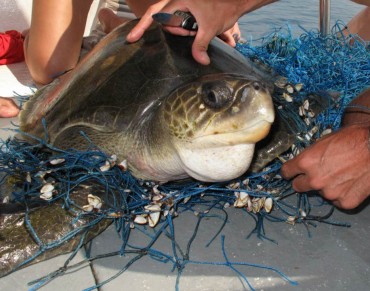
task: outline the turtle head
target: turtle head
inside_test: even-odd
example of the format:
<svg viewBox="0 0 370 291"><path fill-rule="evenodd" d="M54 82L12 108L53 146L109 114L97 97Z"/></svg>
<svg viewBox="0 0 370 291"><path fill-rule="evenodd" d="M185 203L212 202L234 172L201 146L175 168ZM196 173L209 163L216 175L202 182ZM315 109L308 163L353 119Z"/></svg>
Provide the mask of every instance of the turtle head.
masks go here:
<svg viewBox="0 0 370 291"><path fill-rule="evenodd" d="M274 111L271 96L265 84L254 77L248 77L229 74L216 74L202 77L175 90L166 100L164 104L164 120L169 130L172 140L185 171L191 176L202 181L225 181L238 177L248 169L253 156L255 143L264 138L268 133L274 118Z"/></svg>

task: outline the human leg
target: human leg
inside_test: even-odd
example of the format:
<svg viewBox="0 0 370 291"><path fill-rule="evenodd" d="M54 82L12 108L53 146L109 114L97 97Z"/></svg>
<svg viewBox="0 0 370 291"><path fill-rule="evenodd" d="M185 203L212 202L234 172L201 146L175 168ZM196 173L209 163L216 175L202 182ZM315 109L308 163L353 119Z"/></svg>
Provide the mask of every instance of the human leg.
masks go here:
<svg viewBox="0 0 370 291"><path fill-rule="evenodd" d="M25 58L32 77L36 83L45 84L49 83L56 77L73 68L76 64L79 58L81 44L87 17L92 1L93 0L34 0L33 2L31 26L25 41Z"/></svg>
<svg viewBox="0 0 370 291"><path fill-rule="evenodd" d="M128 21L128 19L122 18L117 16L111 9L107 8L103 8L99 10L98 14L98 18L101 25L102 29L105 33L109 33L111 31L116 27Z"/></svg>
<svg viewBox="0 0 370 291"><path fill-rule="evenodd" d="M128 20L136 17L139 18L145 13L149 6L159 1L151 0L128 0L124 1L120 0L106 0L105 8L100 9L98 13L98 17L99 21L102 24L103 32L108 33L116 27L120 25Z"/></svg>

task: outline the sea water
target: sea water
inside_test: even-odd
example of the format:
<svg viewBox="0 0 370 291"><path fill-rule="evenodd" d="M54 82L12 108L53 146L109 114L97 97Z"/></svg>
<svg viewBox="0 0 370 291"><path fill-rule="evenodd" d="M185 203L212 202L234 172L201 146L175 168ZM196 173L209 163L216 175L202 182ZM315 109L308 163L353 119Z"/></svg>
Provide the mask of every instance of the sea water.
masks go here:
<svg viewBox="0 0 370 291"><path fill-rule="evenodd" d="M242 17L239 22L240 28L242 32L242 36L246 39L253 38L257 38L277 28L284 27L289 23L295 35L300 35L303 31L299 26L300 26L308 30L315 29L319 29L319 14L320 0L280 0L243 16ZM357 4L349 0L331 0L331 28L338 19L346 23L356 14L364 8L365 6Z"/></svg>

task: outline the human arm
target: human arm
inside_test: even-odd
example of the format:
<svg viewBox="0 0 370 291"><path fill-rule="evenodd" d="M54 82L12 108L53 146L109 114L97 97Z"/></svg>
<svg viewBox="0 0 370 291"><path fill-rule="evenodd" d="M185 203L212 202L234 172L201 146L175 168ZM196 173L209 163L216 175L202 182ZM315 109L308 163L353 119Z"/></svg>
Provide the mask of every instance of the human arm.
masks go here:
<svg viewBox="0 0 370 291"><path fill-rule="evenodd" d="M78 63L82 40L88 14L92 0L81 0L77 1L71 0L61 0L57 1L43 0L33 0L31 24L30 28L25 40L25 56L26 62L32 77L36 83L42 84L46 84L50 82L59 75L73 68Z"/></svg>
<svg viewBox="0 0 370 291"><path fill-rule="evenodd" d="M368 7L366 7L363 9L350 20L347 25L348 30L351 34L355 34L362 38L362 39L366 41L370 41L370 27L369 23L370 19L370 0L366 1L353 1L356 2L366 2Z"/></svg>
<svg viewBox="0 0 370 291"><path fill-rule="evenodd" d="M299 192L304 192L314 190L319 190L323 197L334 202L332 203L340 208L351 209L356 207L366 199L370 194L370 155L369 132L369 126L364 126L352 125L341 129L341 130L322 139L308 148L295 158L285 163L282 168L282 176L287 179L293 178L293 189Z"/></svg>
<svg viewBox="0 0 370 291"><path fill-rule="evenodd" d="M241 36L241 32L238 23L236 22L232 27L219 35L217 36L221 39L226 43L231 46L235 48L236 44L240 38Z"/></svg>
<svg viewBox="0 0 370 291"><path fill-rule="evenodd" d="M169 13L173 13L178 10L191 12L195 18L198 24L198 28L192 48L192 53L195 60L202 64L207 65L210 61L207 51L209 43L215 36L219 35L233 27L236 22L242 15L257 9L263 6L278 1L276 0L204 0L200 1L196 0L161 0L148 8L138 24L134 28L128 36L127 41L134 42L141 38L142 35L152 22L152 15L160 11ZM169 32L180 35L191 35L196 33L190 32L181 28L174 28L166 27Z"/></svg>
<svg viewBox="0 0 370 291"><path fill-rule="evenodd" d="M305 150L300 155L282 165L282 174L285 179L293 179L293 187L296 191L301 192L313 190L319 190L325 199L332 200L336 206L347 209L355 208L370 195L370 141L369 137L370 121L370 90L367 90L357 97L350 105L360 105L360 107L351 106L347 111L343 120L343 128L337 132L323 138Z"/></svg>
<svg viewBox="0 0 370 291"><path fill-rule="evenodd" d="M370 0L351 0L351 1L359 4L364 5L370 6Z"/></svg>

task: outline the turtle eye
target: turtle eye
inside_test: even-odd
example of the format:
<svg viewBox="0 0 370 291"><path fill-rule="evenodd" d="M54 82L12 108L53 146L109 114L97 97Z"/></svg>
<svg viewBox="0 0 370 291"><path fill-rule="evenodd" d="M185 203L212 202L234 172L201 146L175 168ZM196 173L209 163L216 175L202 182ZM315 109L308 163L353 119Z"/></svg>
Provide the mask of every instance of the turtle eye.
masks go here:
<svg viewBox="0 0 370 291"><path fill-rule="evenodd" d="M252 87L253 85L253 89L256 91L259 91L261 88L262 87L260 83L256 81L254 83L253 81Z"/></svg>
<svg viewBox="0 0 370 291"><path fill-rule="evenodd" d="M225 83L221 83L217 82L219 83L208 83L203 85L202 90L202 98L204 103L209 107L215 109L219 109L226 105L231 101L232 101L232 94L231 90L227 87Z"/></svg>

